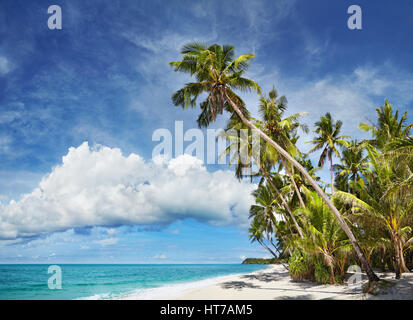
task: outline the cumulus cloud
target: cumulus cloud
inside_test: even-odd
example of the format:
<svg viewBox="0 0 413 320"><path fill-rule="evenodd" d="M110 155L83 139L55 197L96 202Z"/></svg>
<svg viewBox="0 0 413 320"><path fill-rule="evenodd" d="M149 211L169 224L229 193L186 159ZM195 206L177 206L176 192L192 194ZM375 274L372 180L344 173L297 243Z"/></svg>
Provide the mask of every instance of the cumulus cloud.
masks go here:
<svg viewBox="0 0 413 320"><path fill-rule="evenodd" d="M9 61L5 57L1 57L0 55L0 75L5 75L11 71L11 66Z"/></svg>
<svg viewBox="0 0 413 320"><path fill-rule="evenodd" d="M17 201L12 200L8 205L0 204L0 238L11 239L76 228L91 226L147 225L166 225L177 220L191 218L213 225L225 225L234 224L245 226L248 220L248 210L253 201L251 194L255 186L247 182L238 182L232 172L219 170L214 172L208 172L200 160L189 155L184 155L168 161L146 161L137 154L123 155L120 149L101 146L91 147L85 142L76 148L72 146L62 159L62 163L53 168L50 174L46 175L32 192L24 195Z"/></svg>

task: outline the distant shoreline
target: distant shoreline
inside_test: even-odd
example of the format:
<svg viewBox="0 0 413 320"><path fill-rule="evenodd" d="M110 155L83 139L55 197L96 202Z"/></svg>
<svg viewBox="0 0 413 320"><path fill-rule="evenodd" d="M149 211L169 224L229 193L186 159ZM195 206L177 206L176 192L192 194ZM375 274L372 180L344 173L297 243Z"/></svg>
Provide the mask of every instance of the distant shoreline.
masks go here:
<svg viewBox="0 0 413 320"><path fill-rule="evenodd" d="M268 259L262 258L247 258L243 260L242 264L266 264L277 265L281 263L280 260L279 260L275 258Z"/></svg>

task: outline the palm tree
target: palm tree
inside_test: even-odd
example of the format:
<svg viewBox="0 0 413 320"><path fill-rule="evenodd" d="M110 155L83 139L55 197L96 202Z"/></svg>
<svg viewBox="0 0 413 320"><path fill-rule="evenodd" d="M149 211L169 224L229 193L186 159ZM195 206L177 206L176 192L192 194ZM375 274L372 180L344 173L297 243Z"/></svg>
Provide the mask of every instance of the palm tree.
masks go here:
<svg viewBox="0 0 413 320"><path fill-rule="evenodd" d="M336 197L352 205L356 213L362 214L363 219L367 221L367 228L371 228L374 223L378 224L381 229L382 237L386 237L391 242L395 252L396 270L396 278L399 279L401 274L408 271L405 263L404 254L404 249L409 239L409 235L412 231L413 213L413 202L411 197L406 197L404 193L395 192L391 192L396 182L406 182L412 175L410 170L404 170L396 165L373 147L368 147L370 161L373 169L365 173L365 181L361 180L354 184L358 191L359 197L343 192L337 192Z"/></svg>
<svg viewBox="0 0 413 320"><path fill-rule="evenodd" d="M225 138L229 141L229 145L220 156L228 155L232 156L229 162L229 165L236 163L235 175L239 179L243 178L246 170L251 170L253 162L258 166L259 171L256 175L260 174L271 185L277 196L281 200L282 204L287 211L295 226L300 236L303 237L301 229L287 201L275 184L271 175L271 169L274 165L275 159L275 149L267 143L260 137L258 142L250 132L246 135L240 134L240 131L246 128L245 123L236 121L239 119L231 118L228 123L227 128L220 136ZM259 128L264 125L261 121L256 120L256 124ZM253 175L251 174L251 179Z"/></svg>
<svg viewBox="0 0 413 320"><path fill-rule="evenodd" d="M302 216L302 223L304 227L305 239L296 239L295 243L300 246L306 253L321 256L325 263L328 267L330 272L330 283L335 284L335 276L334 269L336 264L336 260L335 256L338 251L346 251L350 245L343 232L338 222L334 217L328 207L316 193L311 191L306 191L307 207L296 209Z"/></svg>
<svg viewBox="0 0 413 320"><path fill-rule="evenodd" d="M274 258L279 258L282 254L278 248L273 242L272 239L269 240L271 244L275 249L278 253L278 255L272 250L270 246L266 244L265 239L266 241L266 237L264 235L265 230L265 226L261 220L257 218L254 218L248 230L249 234L249 239L250 239L252 243L257 242L274 256ZM288 271L288 267L285 264L280 261L284 268Z"/></svg>
<svg viewBox="0 0 413 320"><path fill-rule="evenodd" d="M315 137L314 140L307 142L314 144L313 148L309 150L309 153L313 152L317 150L323 149L323 150L320 156L318 166L323 167L326 159L328 158L330 161L331 187L331 193L334 193L333 166L332 157L334 153L338 158L340 155L337 146L343 147L344 146L349 146L348 141L344 139L352 137L344 135L340 136L339 134L342 126L342 121L338 120L335 124L331 115L328 111L325 115L320 118L320 121L315 122L316 129L314 132L318 134L318 137Z"/></svg>
<svg viewBox="0 0 413 320"><path fill-rule="evenodd" d="M402 138L397 138L385 146L384 158L392 162L394 165L394 170L397 170L396 178L386 192L387 197L396 194L401 198L411 199L413 204L413 199L411 196L413 193L413 136L407 136Z"/></svg>
<svg viewBox="0 0 413 320"><path fill-rule="evenodd" d="M263 95L260 96L259 112L263 120L261 127L265 130L263 130L268 136L285 150L289 152L289 154L295 157L299 154L299 152L295 145L291 140L291 137L300 126L306 133L308 129L306 126L299 124L299 118L308 113L305 112L297 113L283 119L283 115L287 108L287 104L288 102L285 96L278 97L277 90L273 87L270 91L267 98ZM305 208L305 205L293 176L283 156L278 157L291 181L293 187L299 200L301 206Z"/></svg>
<svg viewBox="0 0 413 320"><path fill-rule="evenodd" d="M233 90L262 92L259 85L252 80L242 76L247 69L248 63L254 56L253 54L245 54L234 59L234 47L229 45L222 46L215 44L208 46L197 42L185 45L181 51L183 57L181 61L169 62L175 71L187 73L195 77L197 82L190 82L172 95L172 101L177 106L181 106L185 109L189 107L195 107L197 99L202 93L207 93L207 98L200 105L202 111L198 119L198 125L204 126L216 120L216 116L225 110L238 116L242 122L258 134L263 139L271 145L285 158L302 173L307 180L327 204L334 214L355 248L360 261L370 281L375 282L379 280L365 258L352 232L332 202L316 182L306 171L302 165L298 162L287 152L250 121L245 105L239 96L235 94Z"/></svg>
<svg viewBox="0 0 413 320"><path fill-rule="evenodd" d="M298 159L298 162L302 165L315 181L322 183L321 178L315 174L315 173L321 169L318 167L314 167L312 164L311 160L307 158L307 155L303 155L302 159ZM311 189L311 185L308 184L301 174L295 174L295 180L299 188L302 188Z"/></svg>
<svg viewBox="0 0 413 320"><path fill-rule="evenodd" d="M342 152L341 159L341 164L337 164L333 166L334 170L338 173L338 175L346 178L347 182L351 181L354 183L358 180L363 173L367 171L369 167L368 156L364 155L364 151L365 143L359 143L355 140L351 141L349 146L345 148Z"/></svg>
<svg viewBox="0 0 413 320"><path fill-rule="evenodd" d="M407 125L407 119L408 111L406 110L401 117L399 121L398 117L399 115L398 110L396 110L393 116L393 108L390 104L386 98L385 100L385 104L376 110L378 116L378 120L376 124L372 124L360 123L359 128L365 131L371 131L374 139L368 142L380 150L384 148L384 146L398 138L408 137L410 131L413 126L413 123Z"/></svg>
<svg viewBox="0 0 413 320"><path fill-rule="evenodd" d="M276 205L272 191L272 188L267 184L260 184L257 190L253 192L256 204L251 206L249 218L253 218L249 230L249 236L252 242L258 242L272 254L277 257L270 247L270 246L265 243L265 239L278 252L278 256L283 255L273 241L272 234L276 234L279 243L283 241L282 239L285 237L289 229L291 236L294 236L289 224L288 219L281 207Z"/></svg>
<svg viewBox="0 0 413 320"><path fill-rule="evenodd" d="M256 241L274 256L274 258L277 258L277 254L265 243L264 238L265 240L264 233L265 225L258 219L254 219L251 223L249 230L248 228L249 236L249 237L252 243Z"/></svg>

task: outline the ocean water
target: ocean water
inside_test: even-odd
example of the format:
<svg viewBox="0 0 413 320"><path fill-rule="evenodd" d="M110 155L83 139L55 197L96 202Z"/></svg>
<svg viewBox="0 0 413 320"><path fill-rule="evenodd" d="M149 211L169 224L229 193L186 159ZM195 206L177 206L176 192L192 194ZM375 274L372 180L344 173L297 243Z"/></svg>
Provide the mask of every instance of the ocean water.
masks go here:
<svg viewBox="0 0 413 320"><path fill-rule="evenodd" d="M148 299L165 298L176 295L184 290L214 283L226 276L237 274L248 273L268 267L264 265L220 264L152 264L108 265L96 264L60 264L62 276L61 284L63 289L49 289L48 280L53 274L48 274L48 265L0 265L0 300L7 300L21 299L25 300L32 299L46 300L53 299L60 300L83 299Z"/></svg>

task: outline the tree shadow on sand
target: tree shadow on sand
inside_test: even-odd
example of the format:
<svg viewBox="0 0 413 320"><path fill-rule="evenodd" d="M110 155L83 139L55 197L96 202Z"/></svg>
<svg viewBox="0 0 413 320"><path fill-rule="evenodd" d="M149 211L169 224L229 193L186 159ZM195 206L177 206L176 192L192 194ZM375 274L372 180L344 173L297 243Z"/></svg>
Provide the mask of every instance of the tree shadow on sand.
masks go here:
<svg viewBox="0 0 413 320"><path fill-rule="evenodd" d="M281 273L271 273L255 274L245 275L241 276L242 278L250 280L256 280L264 282L272 282L280 279L284 277L286 273L285 273L279 272Z"/></svg>
<svg viewBox="0 0 413 320"><path fill-rule="evenodd" d="M270 273L254 274L242 275L240 279L245 279L246 281L231 281L222 283L221 286L224 289L232 289L241 290L245 288L249 288L273 291L274 292L285 292L286 294L274 299L294 299L301 300L314 299L316 295L325 294L326 296L316 298L319 299L331 299L333 295L352 295L362 292L358 292L352 290L333 290L325 288L321 285L318 285L313 282L302 281L304 282L290 280L290 282L295 284L291 287L281 287L277 288L271 287L266 287L266 283L270 283L285 278L289 274L286 272L279 272L275 273ZM263 282L258 285L248 282L248 280ZM300 294L301 291L304 294ZM291 295L287 294L291 293Z"/></svg>
<svg viewBox="0 0 413 320"><path fill-rule="evenodd" d="M242 281L231 281L229 282L225 282L221 284L221 287L225 289L232 289L241 290L245 288L261 288L258 286L254 285L254 284Z"/></svg>
<svg viewBox="0 0 413 320"><path fill-rule="evenodd" d="M370 294L369 299L374 300L413 300L413 274L409 273L405 273L400 280L394 279L394 274L384 274L383 277L388 283L386 287L380 289L379 294L375 296Z"/></svg>

